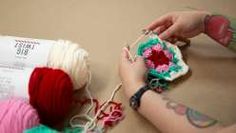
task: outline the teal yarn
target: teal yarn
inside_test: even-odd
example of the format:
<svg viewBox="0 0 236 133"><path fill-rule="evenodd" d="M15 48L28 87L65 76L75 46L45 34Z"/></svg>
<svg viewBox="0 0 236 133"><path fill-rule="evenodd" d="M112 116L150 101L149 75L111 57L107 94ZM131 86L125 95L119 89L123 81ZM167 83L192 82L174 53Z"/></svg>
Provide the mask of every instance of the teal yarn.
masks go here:
<svg viewBox="0 0 236 133"><path fill-rule="evenodd" d="M82 133L83 131L83 129L81 128L66 128L61 132L54 129L48 127L44 125L41 125L37 126L33 128L25 130L24 133Z"/></svg>
<svg viewBox="0 0 236 133"><path fill-rule="evenodd" d="M169 82L168 82L164 80L160 81L159 79L157 82L152 82L153 79L156 80L153 78L149 78L148 80L149 84L149 87L150 85L152 89L160 88L164 91L169 89Z"/></svg>

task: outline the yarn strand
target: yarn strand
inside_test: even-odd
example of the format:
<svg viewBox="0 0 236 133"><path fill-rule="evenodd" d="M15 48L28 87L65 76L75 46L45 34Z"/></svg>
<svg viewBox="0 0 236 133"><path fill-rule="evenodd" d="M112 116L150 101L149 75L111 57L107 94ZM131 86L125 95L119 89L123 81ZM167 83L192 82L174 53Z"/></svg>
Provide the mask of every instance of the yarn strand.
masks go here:
<svg viewBox="0 0 236 133"><path fill-rule="evenodd" d="M96 114L93 118L92 121L91 120L88 124L87 122L84 128L84 132L86 132L87 130L91 130L95 127L91 127L92 125L96 125L98 124L94 124L97 117L100 115L101 111L104 111L107 107L109 103L110 102L114 99L115 95L121 87L122 85L122 83L119 83L113 91L110 98L106 101L102 107L98 110Z"/></svg>
<svg viewBox="0 0 236 133"><path fill-rule="evenodd" d="M87 111L83 114L73 116L70 120L70 122L69 122L71 127L84 127L83 125L79 124L73 124L73 120L77 118L83 118L83 117L88 120L90 121L93 119L88 115L89 113L92 109L94 105L93 102L93 98L88 88L89 88L89 87L91 83L92 75L90 71L89 70L88 82L85 88L86 92L89 97L90 101L90 106Z"/></svg>
<svg viewBox="0 0 236 133"><path fill-rule="evenodd" d="M133 57L130 51L130 50L134 48L138 43L139 42L145 37L151 33L154 33L151 31L147 30L143 30L141 35L132 43L131 44L131 45L126 44L127 50L128 48L128 52L129 60L132 62L136 61L135 60L136 56Z"/></svg>
<svg viewBox="0 0 236 133"><path fill-rule="evenodd" d="M89 83L90 85L91 77L91 73L89 73L89 78L87 86L85 88L90 100L90 106L86 112L85 114L80 115L76 115L71 118L70 123L71 127L80 127L84 128L83 132L86 133L87 131L91 131L95 128L97 127L96 118L100 115L102 111L106 110L106 109L111 101L112 102L115 96L118 91L122 86L122 83L117 84L115 88L111 94L110 98L104 102L103 106L99 109L97 111L94 117L92 118L88 115L89 113L92 109L94 105L93 102L93 97L92 97L90 92L88 88ZM130 61L134 61L134 57L133 59L131 52L130 54L130 49L134 48L137 43L143 39L143 38L153 32L145 30L131 45L127 45L129 57L132 60ZM73 124L73 120L77 118L84 118L88 120L88 121L85 125L77 124Z"/></svg>

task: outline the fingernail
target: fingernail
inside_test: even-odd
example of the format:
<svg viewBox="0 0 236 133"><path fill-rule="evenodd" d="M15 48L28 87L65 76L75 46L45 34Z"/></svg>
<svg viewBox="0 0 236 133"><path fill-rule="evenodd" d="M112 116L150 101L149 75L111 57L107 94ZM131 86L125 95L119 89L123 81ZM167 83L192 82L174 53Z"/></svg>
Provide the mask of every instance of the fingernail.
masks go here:
<svg viewBox="0 0 236 133"><path fill-rule="evenodd" d="M159 35L159 38L163 40L164 38L165 40L165 35L163 35L163 33Z"/></svg>
<svg viewBox="0 0 236 133"><path fill-rule="evenodd" d="M124 52L128 51L128 48L127 47L123 47L123 51L126 51Z"/></svg>
<svg viewBox="0 0 236 133"><path fill-rule="evenodd" d="M126 48L127 50L127 48L124 47L122 50L122 54L126 54L127 52Z"/></svg>

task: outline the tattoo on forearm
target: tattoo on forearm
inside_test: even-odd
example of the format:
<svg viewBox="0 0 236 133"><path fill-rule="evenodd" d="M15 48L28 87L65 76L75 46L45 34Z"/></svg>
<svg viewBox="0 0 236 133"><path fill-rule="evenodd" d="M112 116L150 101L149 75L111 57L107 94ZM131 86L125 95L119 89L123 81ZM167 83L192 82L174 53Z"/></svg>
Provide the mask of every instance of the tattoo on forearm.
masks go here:
<svg viewBox="0 0 236 133"><path fill-rule="evenodd" d="M186 116L187 120L194 126L200 128L205 128L215 125L217 122L217 120L210 118L210 117L199 112L185 106L183 104L179 104L175 102L168 99L168 98L165 97L162 99L167 100L167 104L166 105L168 109L172 109L175 113L179 115Z"/></svg>
<svg viewBox="0 0 236 133"><path fill-rule="evenodd" d="M205 33L218 42L224 46L231 48L234 47L233 49L235 49L236 41L236 19L227 17L222 15L207 15L204 20L205 26Z"/></svg>

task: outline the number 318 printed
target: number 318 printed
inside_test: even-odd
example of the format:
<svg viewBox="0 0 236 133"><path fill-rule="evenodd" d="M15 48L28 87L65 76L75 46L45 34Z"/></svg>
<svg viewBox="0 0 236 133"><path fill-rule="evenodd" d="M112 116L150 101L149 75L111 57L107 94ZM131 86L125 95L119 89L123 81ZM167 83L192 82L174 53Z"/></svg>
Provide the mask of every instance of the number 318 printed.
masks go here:
<svg viewBox="0 0 236 133"><path fill-rule="evenodd" d="M29 50L33 50L34 49L34 45L33 44L19 43L17 42L15 45L16 50L16 54L18 55L27 56L29 52Z"/></svg>

